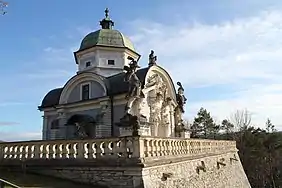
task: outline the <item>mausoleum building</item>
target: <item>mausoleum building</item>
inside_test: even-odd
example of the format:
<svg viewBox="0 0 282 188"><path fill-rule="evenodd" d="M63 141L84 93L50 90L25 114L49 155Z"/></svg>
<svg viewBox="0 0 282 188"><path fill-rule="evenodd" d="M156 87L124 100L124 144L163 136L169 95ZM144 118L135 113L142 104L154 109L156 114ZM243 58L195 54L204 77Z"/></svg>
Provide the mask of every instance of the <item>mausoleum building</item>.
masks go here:
<svg viewBox="0 0 282 188"><path fill-rule="evenodd" d="M151 136L170 137L184 137L184 131L182 121L183 107L186 101L186 99L183 94L184 89L179 82L177 91L168 72L157 63L157 58L152 50L148 59L148 66L143 68L139 67L138 62L141 56L136 50L130 39L123 35L120 31L113 29L114 23L109 16L109 12L106 8L104 20L100 21L101 29L90 33L83 38L79 50L74 53L74 58L77 65L77 73L65 83L63 87L54 89L48 92L43 99L38 109L44 113L43 120L43 140L62 139L89 138L114 137L134 134Z"/></svg>

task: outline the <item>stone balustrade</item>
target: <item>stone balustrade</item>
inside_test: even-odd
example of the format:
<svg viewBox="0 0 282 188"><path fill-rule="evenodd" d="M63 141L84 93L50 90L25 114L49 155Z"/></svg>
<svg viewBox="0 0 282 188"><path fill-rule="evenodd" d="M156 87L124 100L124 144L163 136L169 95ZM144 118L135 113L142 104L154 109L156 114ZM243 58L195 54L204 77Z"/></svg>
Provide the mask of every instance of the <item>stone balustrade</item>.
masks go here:
<svg viewBox="0 0 282 188"><path fill-rule="evenodd" d="M139 137L130 137L108 138L81 140L58 140L38 141L16 142L8 142L0 143L0 160L17 159L30 159L28 160L37 159L108 159L127 158L125 159L135 158L144 159L145 161L154 160L158 158L166 157L170 158L208 154L214 154L232 151L237 151L235 141L206 140L200 139L167 138L141 136Z"/></svg>
<svg viewBox="0 0 282 188"><path fill-rule="evenodd" d="M234 151L237 151L236 145L236 141L217 140L195 139L172 138L162 138L146 137L142 138L144 144L143 151L143 158L147 160L154 158L158 158L160 159L164 157L169 158L179 157L204 155L211 154L215 154Z"/></svg>

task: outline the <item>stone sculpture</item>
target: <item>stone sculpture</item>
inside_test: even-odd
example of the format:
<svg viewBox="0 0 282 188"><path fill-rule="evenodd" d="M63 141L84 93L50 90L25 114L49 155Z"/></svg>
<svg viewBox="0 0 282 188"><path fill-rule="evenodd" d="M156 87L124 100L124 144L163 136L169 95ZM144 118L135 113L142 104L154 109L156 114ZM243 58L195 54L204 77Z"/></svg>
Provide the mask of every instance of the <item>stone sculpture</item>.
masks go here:
<svg viewBox="0 0 282 188"><path fill-rule="evenodd" d="M139 114L137 113L139 108L138 107L140 104L139 98L144 96L141 91L141 83L137 75L136 74L136 69L139 68L137 61L132 58L132 57L128 56L128 60L132 60L131 61L128 66L124 66L124 70L126 71L124 81L129 83L128 91L126 96L127 102L125 108L125 115L121 118L119 123L116 125L123 127L133 126L133 134L134 136L138 135L139 125Z"/></svg>
<svg viewBox="0 0 282 188"><path fill-rule="evenodd" d="M140 87L141 85L141 83L137 75L136 74L136 69L139 68L140 68L135 60L129 56L128 59L132 61L129 64L129 66L124 66L124 69L126 72L125 76L124 81L129 83L129 87L128 92L126 96L126 98L135 97L139 97L141 93Z"/></svg>
<svg viewBox="0 0 282 188"><path fill-rule="evenodd" d="M185 105L187 100L185 96L184 95L184 88L183 88L181 83L179 82L177 82L178 87L179 86L177 95L177 99L178 107L181 111L182 113L186 112L184 110L184 105Z"/></svg>
<svg viewBox="0 0 282 188"><path fill-rule="evenodd" d="M156 65L157 58L158 57L154 55L154 51L152 49L151 52L149 55L149 67L155 65Z"/></svg>
<svg viewBox="0 0 282 188"><path fill-rule="evenodd" d="M181 135L185 130L184 131L183 116L182 118L184 111L184 105L185 105L187 100L185 96L184 95L184 89L181 83L179 82L177 82L178 87L179 85L177 96L176 94L177 106L175 109L175 134L180 137Z"/></svg>
<svg viewBox="0 0 282 188"><path fill-rule="evenodd" d="M79 122L75 123L76 131L77 136L81 139L84 139L88 137L89 136L86 131L85 128L86 125L83 123L77 123Z"/></svg>

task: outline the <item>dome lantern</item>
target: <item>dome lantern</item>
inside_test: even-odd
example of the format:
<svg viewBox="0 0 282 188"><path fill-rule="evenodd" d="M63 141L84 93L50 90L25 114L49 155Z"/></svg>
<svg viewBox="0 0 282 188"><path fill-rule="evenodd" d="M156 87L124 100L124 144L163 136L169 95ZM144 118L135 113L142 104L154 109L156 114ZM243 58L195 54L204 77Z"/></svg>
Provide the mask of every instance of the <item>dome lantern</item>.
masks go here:
<svg viewBox="0 0 282 188"><path fill-rule="evenodd" d="M100 20L100 24L103 30L104 29L112 29L113 25L114 27L114 22L110 19L109 14L109 10L107 7L105 10L105 17L101 22Z"/></svg>

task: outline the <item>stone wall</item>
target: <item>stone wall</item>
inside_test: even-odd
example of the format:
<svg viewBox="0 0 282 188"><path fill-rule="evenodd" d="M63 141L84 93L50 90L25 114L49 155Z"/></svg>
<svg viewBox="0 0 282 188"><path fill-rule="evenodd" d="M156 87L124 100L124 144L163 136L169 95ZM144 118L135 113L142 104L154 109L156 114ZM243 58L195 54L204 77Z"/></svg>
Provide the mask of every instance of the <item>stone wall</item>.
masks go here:
<svg viewBox="0 0 282 188"><path fill-rule="evenodd" d="M39 174L56 177L58 178L67 179L75 182L89 184L96 186L102 186L110 188L133 188L137 187L139 188L143 187L142 182L141 169L136 167L131 169L118 167L90 167L55 167L51 168L41 169L36 169L32 170L34 173Z"/></svg>
<svg viewBox="0 0 282 188"><path fill-rule="evenodd" d="M76 182L97 185L103 185L110 188L180 188L251 188L242 166L239 157L236 152L232 152L223 154L210 156L204 156L200 158L192 159L187 159L183 158L178 162L171 161L169 162L162 162L166 164L159 165L151 163L148 167L108 167L96 167L92 166L84 167L58 167L38 168L28 169L37 173L71 180Z"/></svg>
<svg viewBox="0 0 282 188"><path fill-rule="evenodd" d="M25 170L25 172L53 176L73 181L95 185L104 185L110 188L200 188L250 188L248 180L245 174L238 155L235 141L211 140L149 137L141 136L135 137L119 137L83 140L59 140L0 143L0 168Z"/></svg>
<svg viewBox="0 0 282 188"><path fill-rule="evenodd" d="M237 153L227 153L222 155L210 156L186 161L158 166L151 167L143 169L143 179L145 188L200 188L250 188L250 185L244 171L240 160L233 160L235 159L239 159ZM200 169L198 168L204 165L206 169ZM216 163L219 161L220 163L223 158L225 160L220 164ZM226 166L222 165L226 163ZM199 170L197 172L197 167Z"/></svg>

